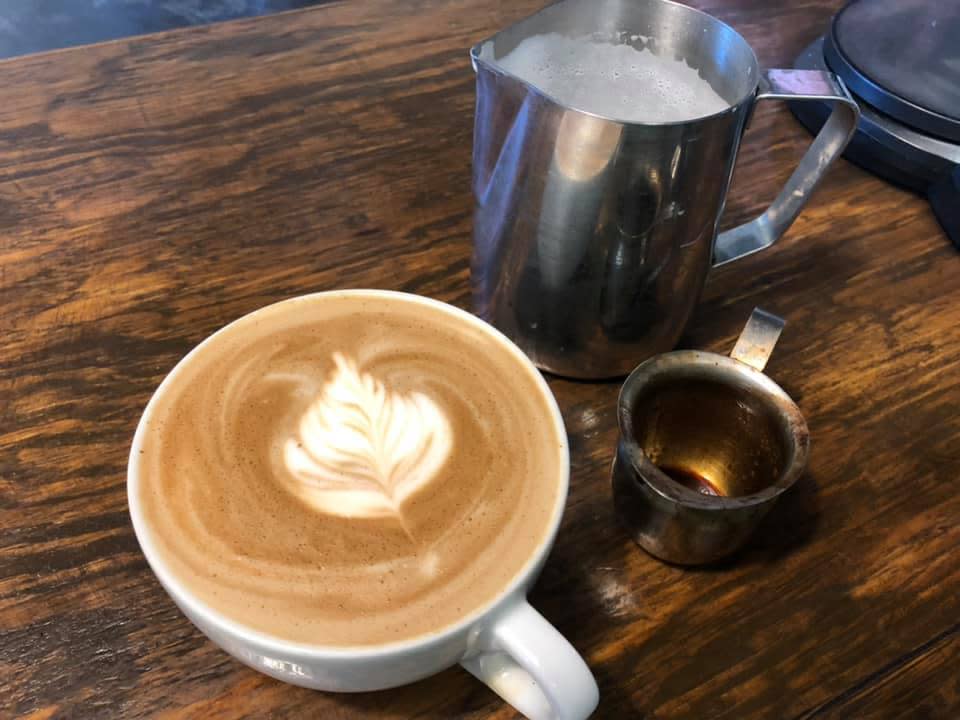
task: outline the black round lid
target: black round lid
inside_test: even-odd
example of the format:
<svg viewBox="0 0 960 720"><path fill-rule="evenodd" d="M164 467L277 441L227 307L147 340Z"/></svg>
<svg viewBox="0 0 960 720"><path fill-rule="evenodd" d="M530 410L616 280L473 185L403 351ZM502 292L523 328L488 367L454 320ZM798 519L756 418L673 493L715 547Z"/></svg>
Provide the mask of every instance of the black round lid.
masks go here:
<svg viewBox="0 0 960 720"><path fill-rule="evenodd" d="M824 51L826 61L856 95L882 112L921 131L955 141L960 140L960 3L955 0L852 0L833 19L831 30L825 38Z"/></svg>

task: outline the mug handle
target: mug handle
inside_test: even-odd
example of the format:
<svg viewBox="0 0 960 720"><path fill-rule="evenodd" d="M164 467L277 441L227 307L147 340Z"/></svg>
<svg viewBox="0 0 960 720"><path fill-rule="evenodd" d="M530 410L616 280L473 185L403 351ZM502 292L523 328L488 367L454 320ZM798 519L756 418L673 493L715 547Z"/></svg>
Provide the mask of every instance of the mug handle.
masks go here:
<svg viewBox="0 0 960 720"><path fill-rule="evenodd" d="M461 665L524 715L532 720L585 720L598 705L599 694L596 682L583 659L566 639L522 597L505 611L494 618L489 626L478 635L469 654L461 660Z"/></svg>
<svg viewBox="0 0 960 720"><path fill-rule="evenodd" d="M855 131L859 116L859 108L848 92L841 79L831 72L815 70L769 69L762 71L756 101L770 99L787 99L793 101L828 101L833 105L831 113L784 187L764 213L751 221L718 234L714 247L713 264L716 267L769 247L784 234L796 218L830 165L843 151Z"/></svg>

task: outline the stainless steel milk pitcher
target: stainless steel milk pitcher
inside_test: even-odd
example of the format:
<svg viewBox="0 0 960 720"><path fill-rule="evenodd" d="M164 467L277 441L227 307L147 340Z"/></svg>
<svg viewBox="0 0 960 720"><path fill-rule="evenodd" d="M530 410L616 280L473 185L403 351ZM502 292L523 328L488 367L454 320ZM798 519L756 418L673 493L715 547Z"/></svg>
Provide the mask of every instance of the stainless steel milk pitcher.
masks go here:
<svg viewBox="0 0 960 720"><path fill-rule="evenodd" d="M566 0L549 7L475 46L470 53L478 80L473 156L475 218L472 284L476 312L508 335L542 368L568 377L597 378L625 375L644 359L673 348L689 319L711 268L768 247L787 230L832 162L841 154L856 126L859 111L839 79L829 72L798 70L761 70L749 44L729 26L699 11L665 0ZM547 33L624 42L687 62L730 106L720 112L683 122L649 124L592 114L590 107L568 107L496 64L526 38ZM783 190L759 218L718 235L717 228L744 128L758 99L831 100L833 112Z"/></svg>

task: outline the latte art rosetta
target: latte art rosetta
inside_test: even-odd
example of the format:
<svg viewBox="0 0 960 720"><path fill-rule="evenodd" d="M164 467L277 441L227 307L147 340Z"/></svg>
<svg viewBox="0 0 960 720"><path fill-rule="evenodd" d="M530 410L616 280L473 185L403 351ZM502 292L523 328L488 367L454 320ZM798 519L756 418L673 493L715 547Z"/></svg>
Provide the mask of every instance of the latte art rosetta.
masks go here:
<svg viewBox="0 0 960 720"><path fill-rule="evenodd" d="M425 394L418 392L405 394L394 392L369 374L361 372L353 362L339 353L334 353L334 373L300 419L297 436L288 439L283 447L288 489L316 510L345 517L380 517L394 515L402 521L401 508L404 500L432 480L449 456L452 445L452 427L441 409Z"/></svg>

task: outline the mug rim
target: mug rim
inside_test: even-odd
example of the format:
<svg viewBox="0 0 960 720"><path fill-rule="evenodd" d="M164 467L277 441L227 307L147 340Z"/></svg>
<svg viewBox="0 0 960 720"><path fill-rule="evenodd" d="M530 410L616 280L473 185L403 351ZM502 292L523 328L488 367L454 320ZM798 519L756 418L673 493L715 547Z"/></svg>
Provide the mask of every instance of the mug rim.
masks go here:
<svg viewBox="0 0 960 720"><path fill-rule="evenodd" d="M475 625L520 591L525 592L525 585L550 552L558 532L569 491L570 464L568 438L559 406L547 382L528 357L503 333L471 313L443 301L407 292L371 288L360 288L314 292L296 296L262 306L231 321L206 337L178 361L153 392L137 424L128 460L126 488L129 512L137 541L150 569L184 615L196 626L201 622L229 635L277 652L303 656L313 660L344 660L378 658L391 654L422 650L441 643ZM510 581L487 602L454 622L436 630L398 641L365 645L328 645L296 642L252 628L227 616L199 598L167 566L158 550L156 541L140 506L140 453L147 431L147 425L159 401L198 354L216 337L238 323L284 305L291 305L334 297L387 298L426 306L450 315L484 333L502 345L534 381L548 408L560 445L561 460L556 498L550 520L540 542Z"/></svg>
<svg viewBox="0 0 960 720"><path fill-rule="evenodd" d="M719 511L764 504L777 498L798 480L806 467L809 450L809 430L805 419L798 406L782 388L766 374L734 358L716 353L696 350L680 350L657 355L643 362L628 376L620 390L617 403L619 442L634 469L658 495L668 501L689 507L711 511ZM698 376L707 379L728 381L733 377L759 392L764 401L774 407L778 415L785 418L791 441L793 454L788 465L774 482L754 493L738 496L707 496L675 482L652 462L634 437L632 412L638 392L655 378L675 375L691 369L698 371Z"/></svg>
<svg viewBox="0 0 960 720"><path fill-rule="evenodd" d="M643 0L647 2L664 4L679 8L678 12L685 12L699 16L720 30L731 32L745 47L749 52L751 60L750 72L753 76L753 82L747 90L725 108L710 114L679 121L639 122L630 121L587 110L562 102L552 95L543 91L531 83L503 69L489 60L481 57L483 48L515 26L552 11L559 6L589 0L562 0L553 4L548 5L474 44L469 51L473 66L481 65L488 71L507 76L521 83L530 91L565 109L602 120L623 125L648 126L654 128L671 128L714 119L737 111L754 97L759 89L761 77L761 67L755 51L746 38L731 25L700 9L672 0Z"/></svg>

